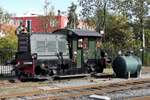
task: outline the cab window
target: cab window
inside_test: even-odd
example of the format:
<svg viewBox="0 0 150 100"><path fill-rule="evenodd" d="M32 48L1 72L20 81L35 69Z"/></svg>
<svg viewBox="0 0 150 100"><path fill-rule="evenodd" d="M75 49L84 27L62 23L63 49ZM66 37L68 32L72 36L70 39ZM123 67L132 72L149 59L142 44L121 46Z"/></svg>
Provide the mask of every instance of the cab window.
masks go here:
<svg viewBox="0 0 150 100"><path fill-rule="evenodd" d="M83 49L88 49L88 38L84 38L83 41Z"/></svg>

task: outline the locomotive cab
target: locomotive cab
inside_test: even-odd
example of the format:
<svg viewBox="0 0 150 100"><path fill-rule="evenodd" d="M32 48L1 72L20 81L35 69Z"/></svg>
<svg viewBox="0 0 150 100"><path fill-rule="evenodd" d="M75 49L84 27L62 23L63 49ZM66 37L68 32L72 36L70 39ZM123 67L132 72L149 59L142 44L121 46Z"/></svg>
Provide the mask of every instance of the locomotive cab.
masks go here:
<svg viewBox="0 0 150 100"><path fill-rule="evenodd" d="M75 29L59 29L55 31L54 30L53 34L63 34L67 36L67 38L69 50L70 57L71 61L71 65L70 72L72 72L72 74L76 73L80 74L89 73L97 72L95 73L102 73L104 68L103 67L100 63L101 55L101 41L102 35L97 32L87 30Z"/></svg>

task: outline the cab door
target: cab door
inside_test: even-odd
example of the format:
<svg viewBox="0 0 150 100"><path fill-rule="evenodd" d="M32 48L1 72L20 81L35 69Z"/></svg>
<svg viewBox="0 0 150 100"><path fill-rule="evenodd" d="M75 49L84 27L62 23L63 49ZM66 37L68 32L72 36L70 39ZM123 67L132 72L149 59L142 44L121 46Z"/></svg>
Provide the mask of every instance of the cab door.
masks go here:
<svg viewBox="0 0 150 100"><path fill-rule="evenodd" d="M83 64L83 39L81 38L79 38L77 42L77 68L81 68Z"/></svg>
<svg viewBox="0 0 150 100"><path fill-rule="evenodd" d="M81 68L82 66L82 56L81 58L82 54L82 50L80 49L78 49L77 52L77 68Z"/></svg>

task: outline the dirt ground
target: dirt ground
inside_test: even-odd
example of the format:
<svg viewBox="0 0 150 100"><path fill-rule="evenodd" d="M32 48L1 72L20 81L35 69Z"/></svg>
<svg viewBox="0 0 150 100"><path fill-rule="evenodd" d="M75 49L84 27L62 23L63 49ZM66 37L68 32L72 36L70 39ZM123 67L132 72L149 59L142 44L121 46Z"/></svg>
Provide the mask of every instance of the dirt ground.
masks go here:
<svg viewBox="0 0 150 100"><path fill-rule="evenodd" d="M5 80L1 80L0 78L0 92L1 90L0 95L1 95L13 93L18 93L18 91L21 92L27 92L35 90L35 87L44 86L49 86L50 84L50 82L49 81L39 82L23 82L23 83L18 80L17 81L15 80L16 82L11 81L7 79ZM142 73L150 73L150 66L148 67L142 67ZM108 68L104 70L104 73L109 74L113 74L113 70L110 68Z"/></svg>

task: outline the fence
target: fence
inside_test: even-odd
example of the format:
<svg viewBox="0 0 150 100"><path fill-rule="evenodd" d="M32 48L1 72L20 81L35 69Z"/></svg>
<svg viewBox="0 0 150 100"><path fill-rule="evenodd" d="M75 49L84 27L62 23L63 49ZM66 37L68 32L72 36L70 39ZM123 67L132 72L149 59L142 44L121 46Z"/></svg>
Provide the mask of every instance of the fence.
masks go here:
<svg viewBox="0 0 150 100"><path fill-rule="evenodd" d="M0 77L2 77L13 76L12 69L13 71L13 66L9 65L5 66L7 65L0 65Z"/></svg>
<svg viewBox="0 0 150 100"><path fill-rule="evenodd" d="M14 51L9 49L3 49L1 50L0 51L0 78L6 77L10 77L14 76L14 73L12 73L13 67L12 65L8 64L8 62L9 64L12 59L14 54Z"/></svg>

